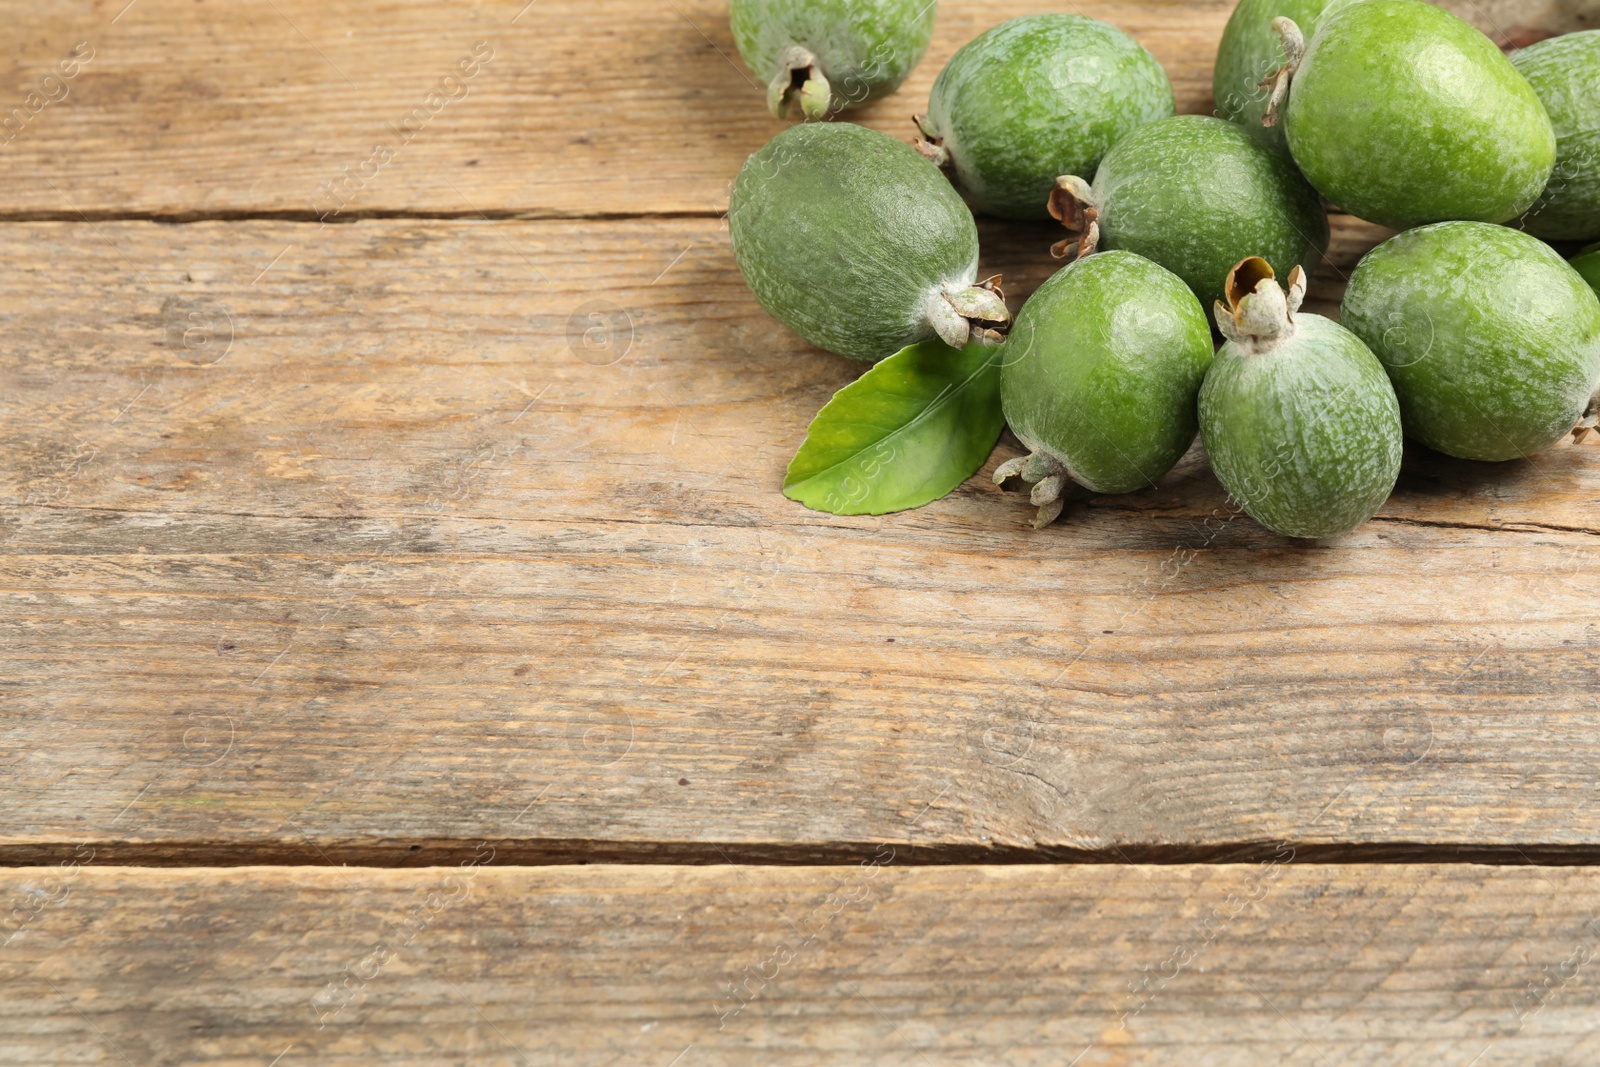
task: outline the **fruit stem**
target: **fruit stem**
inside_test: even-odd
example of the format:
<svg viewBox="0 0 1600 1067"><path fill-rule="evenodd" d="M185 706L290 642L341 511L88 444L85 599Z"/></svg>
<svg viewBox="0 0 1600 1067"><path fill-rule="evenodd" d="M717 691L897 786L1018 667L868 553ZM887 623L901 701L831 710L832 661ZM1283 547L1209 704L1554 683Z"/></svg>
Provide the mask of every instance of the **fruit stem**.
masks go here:
<svg viewBox="0 0 1600 1067"><path fill-rule="evenodd" d="M1279 109L1289 90L1290 85L1304 58L1306 45L1303 33L1295 22L1287 17L1280 16L1273 19L1272 27L1279 35L1287 62L1260 83L1258 87L1271 93L1262 121L1263 127L1272 128L1279 122Z"/></svg>
<svg viewBox="0 0 1600 1067"><path fill-rule="evenodd" d="M1059 176L1051 191L1047 210L1074 236L1055 243L1051 249L1052 257L1075 260L1094 253L1099 243L1098 207L1091 186L1081 178L1074 176Z"/></svg>
<svg viewBox="0 0 1600 1067"><path fill-rule="evenodd" d="M1290 273L1288 293L1281 288L1269 263L1260 257L1250 257L1237 264L1229 273L1225 287L1227 302L1217 301L1214 306L1215 319L1224 337L1247 353L1260 353L1270 350L1295 333L1294 317L1303 302L1306 289L1305 273L1298 264Z"/></svg>
<svg viewBox="0 0 1600 1067"><path fill-rule="evenodd" d="M1005 304L1000 275L996 275L975 283L951 283L937 289L931 294L927 304L926 319L940 338L953 348L964 348L969 342L989 347L1003 343L1011 323L1010 314Z"/></svg>
<svg viewBox="0 0 1600 1067"><path fill-rule="evenodd" d="M781 53L778 72L768 84L768 107L775 118L785 118L794 99L798 99L806 120L816 120L827 116L831 101L831 86L818 65L815 54L800 46L791 44Z"/></svg>

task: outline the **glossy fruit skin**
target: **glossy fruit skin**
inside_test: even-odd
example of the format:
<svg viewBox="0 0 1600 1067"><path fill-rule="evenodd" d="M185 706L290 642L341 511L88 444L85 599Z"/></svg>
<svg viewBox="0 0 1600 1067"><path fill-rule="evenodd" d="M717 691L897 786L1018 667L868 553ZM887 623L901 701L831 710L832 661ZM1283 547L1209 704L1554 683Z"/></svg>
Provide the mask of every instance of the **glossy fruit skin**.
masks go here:
<svg viewBox="0 0 1600 1067"><path fill-rule="evenodd" d="M1329 241L1329 223L1319 198L1286 157L1256 143L1235 124L1211 117L1179 116L1141 127L1113 146L1096 173L1092 187L1099 212L1100 248L1133 251L1179 275L1204 304L1221 297L1228 272L1243 258L1259 255L1285 274L1296 265L1315 267Z"/></svg>
<svg viewBox="0 0 1600 1067"><path fill-rule="evenodd" d="M1113 143L1135 128L1175 113L1175 100L1167 75L1152 55L1130 36L1111 25L1079 15L1047 14L1015 18L994 27L960 49L938 76L931 91L926 131L948 151L948 173L976 211L1012 219L1044 219L1053 179L1062 174L1090 174Z"/></svg>
<svg viewBox="0 0 1600 1067"><path fill-rule="evenodd" d="M1286 58L1279 35L1272 27L1272 20L1279 15L1294 20L1308 36L1312 32L1330 0L1240 0L1224 29L1215 64L1213 85L1217 116L1238 124L1258 142L1284 151L1288 151L1282 124L1264 127L1262 119L1271 93L1260 84L1285 64Z"/></svg>
<svg viewBox="0 0 1600 1067"><path fill-rule="evenodd" d="M730 22L735 43L752 73L764 84L781 74L784 51L796 44L814 54L831 87L830 113L851 109L895 90L917 65L931 40L937 8L936 0L730 0Z"/></svg>
<svg viewBox="0 0 1600 1067"><path fill-rule="evenodd" d="M1550 121L1531 86L1487 37L1455 16L1421 0L1357 0L1325 12L1292 81L1283 117L1289 148L1309 182L1338 206L1362 219L1398 229L1443 220L1508 221L1524 213L1548 183L1555 161L1556 141Z"/></svg>
<svg viewBox="0 0 1600 1067"><path fill-rule="evenodd" d="M1549 183L1533 207L1515 225L1544 240L1588 241L1600 237L1600 29L1559 36L1522 49L1510 56L1512 64L1527 78L1545 107L1557 135L1557 161Z"/></svg>
<svg viewBox="0 0 1600 1067"><path fill-rule="evenodd" d="M1174 465L1195 440L1195 397L1213 356L1209 323L1197 300L1174 274L1129 252L1105 252L1079 260L1058 271L1035 292L1020 311L1002 353L1001 402L1008 425L1033 452L1046 451L1063 463L1073 480L1097 493L1123 493L1151 486Z"/></svg>
<svg viewBox="0 0 1600 1067"><path fill-rule="evenodd" d="M1569 262L1588 283L1593 288L1600 292L1600 244L1584 249Z"/></svg>
<svg viewBox="0 0 1600 1067"><path fill-rule="evenodd" d="M757 300L774 317L817 346L856 360L874 362L933 335L923 311L931 292L946 283L970 284L976 277L979 237L969 209L939 171L908 145L888 135L849 123L812 123L789 127L748 159L733 184L728 219L735 258Z"/></svg>
<svg viewBox="0 0 1600 1067"><path fill-rule="evenodd" d="M1382 244L1363 258L1350 279L1340 316L1385 365L1400 401L1406 433L1432 448L1467 460L1500 461L1532 455L1562 439L1579 422L1600 380L1600 299L1573 268L1543 242L1511 228L1453 221L1407 231Z"/></svg>
<svg viewBox="0 0 1600 1067"><path fill-rule="evenodd" d="M1294 317L1295 332L1269 351L1254 351L1234 340L1221 347L1199 394L1199 419L1204 443L1214 471L1231 496L1258 522L1277 533L1300 538L1330 537L1350 531L1371 517L1385 503L1397 480L1403 448L1399 406L1381 364L1356 336L1324 317L1301 312Z"/></svg>

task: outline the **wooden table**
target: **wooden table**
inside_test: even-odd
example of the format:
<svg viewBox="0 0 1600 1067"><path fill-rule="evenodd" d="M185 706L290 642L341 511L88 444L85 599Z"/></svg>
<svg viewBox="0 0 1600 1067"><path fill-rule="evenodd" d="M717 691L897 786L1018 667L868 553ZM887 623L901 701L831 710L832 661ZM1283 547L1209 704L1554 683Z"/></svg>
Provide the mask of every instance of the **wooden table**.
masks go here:
<svg viewBox="0 0 1600 1067"><path fill-rule="evenodd" d="M1591 443L1489 468L1412 451L1393 500L1354 535L1307 545L1270 535L1230 506L1197 448L1157 490L1074 500L1063 522L1039 533L986 472L926 509L878 519L807 512L777 490L811 415L860 368L807 347L760 312L734 268L721 215L739 162L779 129L734 53L722 0L362 4L297 0L6 1L8 141L0 149L4 659L0 780L0 1062L24 1064L1240 1064L1588 1064L1600 1061L1600 453ZM1187 113L1210 110L1210 60L1228 2L1069 2L1132 31L1163 60ZM906 87L859 117L903 137L947 56L990 23L1051 4L945 0L932 50ZM983 223L984 252L1016 303L1053 270L1048 228ZM1597 24L1593 0L1456 4L1504 41ZM1342 218L1312 297L1331 310L1343 275L1382 232Z"/></svg>

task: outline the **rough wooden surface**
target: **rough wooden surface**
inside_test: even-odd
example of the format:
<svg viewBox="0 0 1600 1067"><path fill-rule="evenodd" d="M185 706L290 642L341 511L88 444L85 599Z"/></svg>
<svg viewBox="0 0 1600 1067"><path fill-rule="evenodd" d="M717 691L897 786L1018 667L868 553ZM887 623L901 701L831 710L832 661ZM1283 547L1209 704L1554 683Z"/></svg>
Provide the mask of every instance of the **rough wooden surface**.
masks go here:
<svg viewBox="0 0 1600 1067"><path fill-rule="evenodd" d="M1600 993L1591 974L1600 951L1600 874L1591 869L1299 866L1287 850L1263 864L1189 867L964 867L900 870L888 851L865 852L862 867L498 869L486 850L479 867L376 872L333 869L142 870L75 867L0 871L16 934L0 950L0 1060L20 1064L255 1065L353 1064L592 1065L1022 1065L1242 1067L1253 1065L1578 1065L1600 1060Z"/></svg>
<svg viewBox="0 0 1600 1067"><path fill-rule="evenodd" d="M14 223L0 228L0 308L5 308L0 473L9 500L0 545L6 736L0 857L51 862L80 839L115 846L110 857L226 862L273 857L421 863L465 838L520 842L528 858L675 854L715 861L721 848L806 852L881 840L949 848L1215 849L1278 839L1344 845L1592 846L1600 836L1593 769L1600 761L1600 528L1594 520L1600 469L1593 443L1491 468L1412 451L1398 492L1375 521L1337 542L1300 545L1266 533L1231 507L1197 451L1157 489L1124 497L1082 497L1059 526L1033 533L1026 503L978 477L934 507L883 518L829 518L781 498L780 477L812 414L859 367L806 348L765 316L743 288L716 220L598 222ZM1040 228L986 228L986 252L1020 297L1053 269ZM569 348L568 324L594 301L610 301L611 348ZM1347 267L1361 234L1346 229L1335 258Z"/></svg>
<svg viewBox="0 0 1600 1067"><path fill-rule="evenodd" d="M783 500L777 486L811 414L860 368L803 346L757 309L734 269L718 214L740 161L780 128L737 63L718 0L372 4L195 0L6 3L0 162L0 866L0 1062L38 1064L1030 1064L1578 1064L1600 1059L1592 965L1600 940L1600 876L1593 868L1469 865L1600 862L1595 770L1600 763L1600 451L1574 447L1491 469L1412 450L1394 500L1356 535L1310 546L1267 535L1229 504L1196 449L1157 489L1120 498L1080 496L1062 525L1033 533L1025 504L978 477L934 507L882 519L825 517ZM1209 111L1210 60L1228 3L1091 0L1067 6L1134 31L1169 68L1184 111ZM902 136L947 55L987 25L1049 4L944 2L934 47L904 90L857 117ZM1508 45L1595 24L1594 0L1461 0L1450 5ZM1017 303L1053 270L1050 228L983 224L984 255ZM464 59L475 74L343 204L325 186L359 170ZM1311 306L1334 311L1349 267L1383 232L1341 218ZM1307 865L1317 859L1429 859L1429 865ZM832 867L686 866L825 859Z"/></svg>
<svg viewBox="0 0 1600 1067"><path fill-rule="evenodd" d="M307 0L94 0L93 4L10 0L0 7L10 46L0 60L0 112L51 97L0 150L0 217L135 213L190 217L237 213L321 214L333 206L322 184L365 173L345 213L419 212L446 215L720 212L738 164L784 125L765 114L762 90L743 67L729 33L725 0L606 1L560 0L385 4ZM1225 0L1077 0L1066 9L1107 20L1134 34L1167 67L1184 112L1210 112L1212 58L1232 3ZM955 49L995 23L1019 14L1062 9L1043 0L943 1L932 47L901 91L853 117L908 140L935 75ZM1449 5L1505 44L1600 23L1592 0L1453 0ZM470 78L447 86L409 139L395 131L481 41L493 52ZM65 83L44 81L81 41L93 56ZM366 165L378 144L395 150L392 160Z"/></svg>

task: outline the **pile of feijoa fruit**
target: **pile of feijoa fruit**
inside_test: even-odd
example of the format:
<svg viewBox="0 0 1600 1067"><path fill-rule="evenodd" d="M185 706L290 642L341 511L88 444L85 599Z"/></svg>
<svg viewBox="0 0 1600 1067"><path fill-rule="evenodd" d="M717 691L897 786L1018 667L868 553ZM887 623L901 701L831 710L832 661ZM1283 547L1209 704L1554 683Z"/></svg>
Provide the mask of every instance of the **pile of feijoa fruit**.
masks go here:
<svg viewBox="0 0 1600 1067"><path fill-rule="evenodd" d="M1215 68L1216 116L1176 115L1172 86L1156 58L1121 29L1077 14L1038 14L997 24L957 51L936 79L914 145L834 117L897 88L923 55L934 29L932 0L731 0L733 35L776 114L804 117L748 159L730 190L732 251L756 299L777 319L817 346L873 366L819 412L785 479L785 493L815 509L881 515L939 498L981 468L1007 424L1029 453L998 467L995 480L1028 484L1041 526L1058 517L1069 481L1101 494L1152 487L1201 436L1213 470L1235 502L1264 526L1290 537L1323 538L1353 530L1381 509L1400 473L1403 436L1451 456L1490 462L1524 458L1595 427L1600 388L1600 29L1553 38L1507 54L1476 28L1425 0L1240 0L1222 38ZM975 212L1052 228L1062 265L1012 316L997 277L982 277ZM1330 207L1399 232L1364 257L1348 280L1339 322L1301 310L1309 275L1328 249Z"/></svg>

